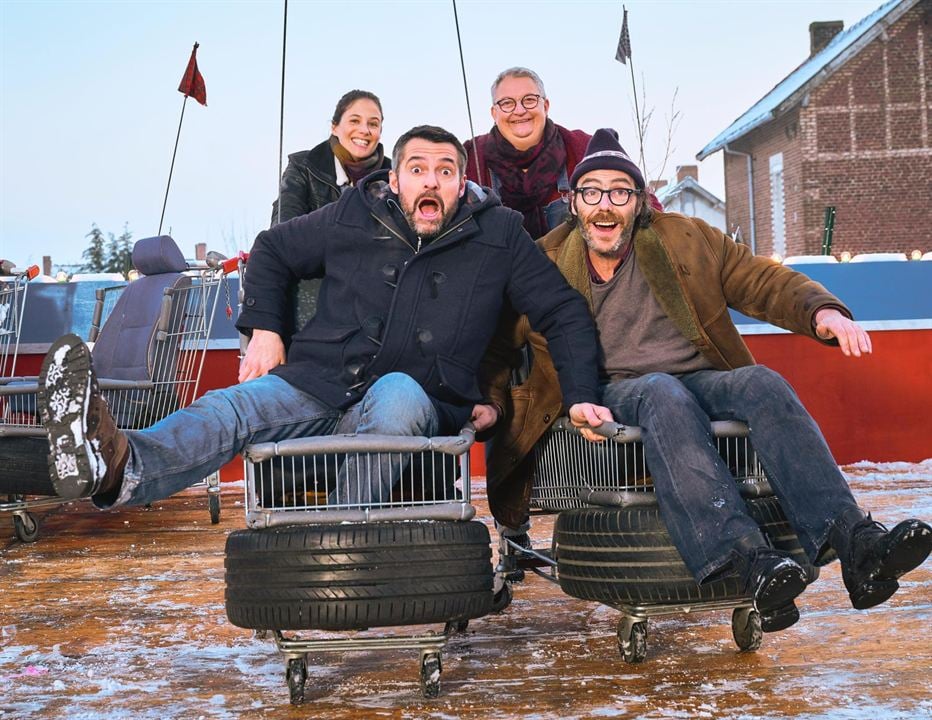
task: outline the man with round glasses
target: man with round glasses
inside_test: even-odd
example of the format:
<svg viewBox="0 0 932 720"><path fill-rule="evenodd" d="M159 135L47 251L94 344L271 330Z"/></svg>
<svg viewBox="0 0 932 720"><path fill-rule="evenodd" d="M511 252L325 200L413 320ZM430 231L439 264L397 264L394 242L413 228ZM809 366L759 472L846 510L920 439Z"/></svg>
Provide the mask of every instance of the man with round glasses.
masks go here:
<svg viewBox="0 0 932 720"><path fill-rule="evenodd" d="M491 187L500 197L505 206L521 212L524 217L524 227L535 240L564 221L567 211L566 195L569 190L569 177L585 151L590 135L580 130L569 130L554 123L548 116L550 103L540 77L528 68L514 67L500 72L492 86L491 114L495 124L490 132L464 144L468 152L467 177L481 185ZM479 168L477 176L477 155Z"/></svg>
<svg viewBox="0 0 932 720"><path fill-rule="evenodd" d="M760 613L763 631L784 630L800 618L794 600L806 587L807 573L786 554L771 548L747 508L710 435L710 420L743 420L783 509L811 563L821 565L838 556L852 606L860 610L882 603L898 589L898 578L922 563L932 548L932 527L918 520L904 520L889 531L858 507L818 428L786 381L767 367L757 365L728 315L728 307L830 345L837 345L847 357L871 353L871 341L842 302L806 276L749 251L700 219L651 210L642 173L622 148L613 129L599 129L572 175L571 220L537 242L587 302L598 330L601 395L600 419L641 427L645 454L660 511L675 545L697 583L736 572ZM486 460L490 509L499 523L511 527L527 515L531 481L530 450L562 410L562 401L545 340L531 331L526 317L504 317L483 366L483 393L505 413ZM530 343L535 360L527 381L519 387L508 387L514 348ZM581 430L589 440L599 440L589 429Z"/></svg>

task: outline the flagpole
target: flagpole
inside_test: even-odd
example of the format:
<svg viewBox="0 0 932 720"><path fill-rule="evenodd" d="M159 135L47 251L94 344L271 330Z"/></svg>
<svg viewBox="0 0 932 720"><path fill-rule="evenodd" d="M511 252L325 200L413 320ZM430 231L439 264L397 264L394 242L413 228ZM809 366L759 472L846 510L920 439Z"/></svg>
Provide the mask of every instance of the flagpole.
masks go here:
<svg viewBox="0 0 932 720"><path fill-rule="evenodd" d="M646 173L643 137L644 130L640 115L633 62L632 52L626 7L623 4L623 19L618 48L616 52L616 60L629 66L632 86L632 90L639 145L639 159L642 172Z"/></svg>
<svg viewBox="0 0 932 720"><path fill-rule="evenodd" d="M183 120L185 108L188 97L186 94L183 101L182 109L175 141L171 164L163 204L158 231L157 235L161 234L167 202L173 171Z"/></svg>
<svg viewBox="0 0 932 720"><path fill-rule="evenodd" d="M632 86L632 91L634 99L634 103L639 143L639 148L640 168L642 168L642 172L647 172L645 164L643 137L643 129L639 109L633 64L633 59L629 57L629 64Z"/></svg>
<svg viewBox="0 0 932 720"><path fill-rule="evenodd" d="M287 36L287 22L288 0L284 0L283 30L282 51L281 87L280 100L280 128L279 147L278 170L278 185L279 189L277 207L277 223L281 223L281 186L283 155L283 137L284 115L285 79L286 44Z"/></svg>

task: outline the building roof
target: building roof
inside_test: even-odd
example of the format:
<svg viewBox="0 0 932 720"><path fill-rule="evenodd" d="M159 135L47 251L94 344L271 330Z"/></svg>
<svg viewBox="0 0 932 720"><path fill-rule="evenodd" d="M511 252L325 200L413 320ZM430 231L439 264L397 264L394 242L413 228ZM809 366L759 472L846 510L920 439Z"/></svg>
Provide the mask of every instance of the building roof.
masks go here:
<svg viewBox="0 0 932 720"><path fill-rule="evenodd" d="M885 27L894 22L920 0L890 0L849 28L839 33L819 52L805 61L702 149L695 157L700 161L756 128L774 119L796 105L806 93L823 81L881 33Z"/></svg>
<svg viewBox="0 0 932 720"><path fill-rule="evenodd" d="M702 186L692 176L686 176L679 182L674 185L669 185L665 186L655 193L658 200L665 205L676 196L688 190L697 194L714 207L718 206L724 208L724 202Z"/></svg>

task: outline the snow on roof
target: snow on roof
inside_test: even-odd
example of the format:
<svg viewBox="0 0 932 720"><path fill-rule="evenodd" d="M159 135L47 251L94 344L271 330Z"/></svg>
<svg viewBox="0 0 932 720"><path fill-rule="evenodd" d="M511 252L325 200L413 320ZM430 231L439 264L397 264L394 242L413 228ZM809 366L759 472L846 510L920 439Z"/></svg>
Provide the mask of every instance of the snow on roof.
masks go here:
<svg viewBox="0 0 932 720"><path fill-rule="evenodd" d="M769 92L702 149L695 157L700 161L754 129L775 118L785 110L794 105L801 95L813 85L823 80L882 31L879 22L896 9L898 18L920 0L889 0L873 12L848 29L839 33L819 52L805 61L781 81Z"/></svg>
<svg viewBox="0 0 932 720"><path fill-rule="evenodd" d="M670 200L676 196L687 190L691 190L701 196L712 206L720 206L724 207L724 202L702 186L692 176L686 176L683 180L673 185L667 185L655 192L657 198L664 206Z"/></svg>

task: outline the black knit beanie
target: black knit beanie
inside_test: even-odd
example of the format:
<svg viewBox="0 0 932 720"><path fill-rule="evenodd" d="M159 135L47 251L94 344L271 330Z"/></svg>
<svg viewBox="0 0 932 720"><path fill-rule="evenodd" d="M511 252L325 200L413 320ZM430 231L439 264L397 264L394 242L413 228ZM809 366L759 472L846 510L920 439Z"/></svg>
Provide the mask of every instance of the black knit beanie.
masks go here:
<svg viewBox="0 0 932 720"><path fill-rule="evenodd" d="M622 171L630 175L638 189L644 189L645 185L641 171L620 145L617 132L610 128L601 128L596 131L589 143L584 157L576 166L571 177L571 187L575 189L580 178L591 171L607 169Z"/></svg>

